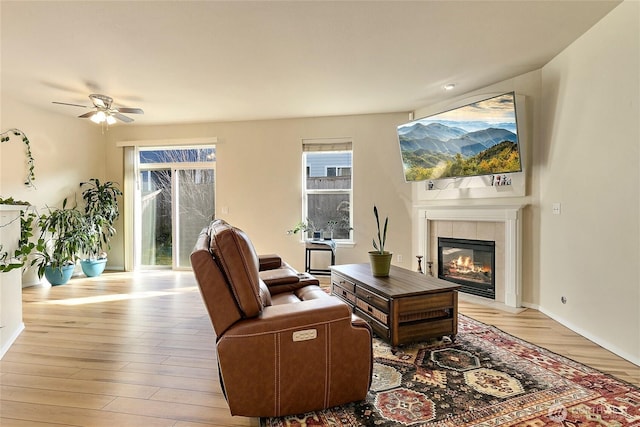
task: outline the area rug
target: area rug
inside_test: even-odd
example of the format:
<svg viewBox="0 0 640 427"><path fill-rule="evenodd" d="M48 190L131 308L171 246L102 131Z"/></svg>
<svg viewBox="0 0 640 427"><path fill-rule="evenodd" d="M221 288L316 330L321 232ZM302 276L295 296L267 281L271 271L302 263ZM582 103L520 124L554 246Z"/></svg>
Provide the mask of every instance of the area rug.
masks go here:
<svg viewBox="0 0 640 427"><path fill-rule="evenodd" d="M261 419L261 427L347 426L419 426L432 427L499 426L535 427L552 426L575 427L614 427L625 426L640 427L640 389L583 365L514 337L496 328L460 315L459 320L459 332L454 343L446 338L440 342L418 344L393 348L374 337L374 369L372 385L366 400L320 411L279 418Z"/></svg>

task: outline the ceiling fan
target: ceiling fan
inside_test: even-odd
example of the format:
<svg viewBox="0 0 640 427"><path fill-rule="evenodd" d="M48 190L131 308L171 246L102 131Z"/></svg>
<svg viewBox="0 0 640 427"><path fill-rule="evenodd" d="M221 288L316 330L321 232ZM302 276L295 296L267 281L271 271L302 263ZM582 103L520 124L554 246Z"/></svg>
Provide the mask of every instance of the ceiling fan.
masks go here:
<svg viewBox="0 0 640 427"><path fill-rule="evenodd" d="M88 118L95 123L99 124L105 122L109 125L116 124L116 119L125 123L129 123L135 120L121 113L134 114L144 114L144 111L140 108L117 107L113 106L113 99L108 96L100 94L90 94L89 97L94 105L92 107L76 104L53 101L54 104L66 105L84 108L90 108L93 110L79 116L79 118Z"/></svg>

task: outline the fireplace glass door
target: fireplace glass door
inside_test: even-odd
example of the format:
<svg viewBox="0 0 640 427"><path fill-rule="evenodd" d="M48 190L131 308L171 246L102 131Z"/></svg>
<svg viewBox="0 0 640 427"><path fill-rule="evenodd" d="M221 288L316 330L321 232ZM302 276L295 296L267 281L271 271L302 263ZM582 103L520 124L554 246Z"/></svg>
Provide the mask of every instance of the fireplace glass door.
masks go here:
<svg viewBox="0 0 640 427"><path fill-rule="evenodd" d="M442 279L462 285L461 291L495 299L495 279L494 275L495 265L495 242L490 241L448 238L438 237L438 277Z"/></svg>

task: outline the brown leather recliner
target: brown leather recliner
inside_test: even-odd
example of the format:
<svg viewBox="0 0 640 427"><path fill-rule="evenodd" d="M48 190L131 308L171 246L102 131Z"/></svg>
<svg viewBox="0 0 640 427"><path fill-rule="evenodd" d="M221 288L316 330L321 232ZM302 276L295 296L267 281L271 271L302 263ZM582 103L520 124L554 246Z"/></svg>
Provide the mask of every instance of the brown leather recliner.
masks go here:
<svg viewBox="0 0 640 427"><path fill-rule="evenodd" d="M200 235L191 257L192 266L217 337L216 344L221 381L232 415L263 417L303 413L364 399L370 386L372 367L371 329L367 323L353 315L347 305L320 289L317 279L307 274L299 274L276 255L259 257L246 233L221 220L214 220Z"/></svg>

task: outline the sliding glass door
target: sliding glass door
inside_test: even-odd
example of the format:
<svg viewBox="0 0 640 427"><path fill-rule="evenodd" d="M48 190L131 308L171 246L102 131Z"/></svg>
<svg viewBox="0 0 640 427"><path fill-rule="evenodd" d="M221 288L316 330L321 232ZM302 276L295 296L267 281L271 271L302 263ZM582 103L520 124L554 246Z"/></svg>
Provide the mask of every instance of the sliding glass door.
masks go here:
<svg viewBox="0 0 640 427"><path fill-rule="evenodd" d="M200 232L215 216L215 169L183 169L177 170L176 215L178 223L176 228L177 260L176 268L190 268L190 255Z"/></svg>
<svg viewBox="0 0 640 427"><path fill-rule="evenodd" d="M137 266L141 268L161 268L190 269L189 257L201 229L207 225L215 215L215 151L213 147L181 148L140 149L139 154L138 176L139 190L136 217L138 244L135 245L138 252L135 257Z"/></svg>

